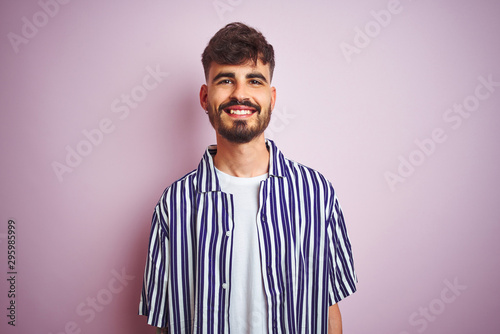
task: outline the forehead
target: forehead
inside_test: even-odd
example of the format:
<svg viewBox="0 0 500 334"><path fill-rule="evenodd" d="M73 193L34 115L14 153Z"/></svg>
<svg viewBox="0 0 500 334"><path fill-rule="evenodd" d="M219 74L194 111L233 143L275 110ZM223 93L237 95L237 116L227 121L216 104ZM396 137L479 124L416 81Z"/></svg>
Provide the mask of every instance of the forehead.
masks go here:
<svg viewBox="0 0 500 334"><path fill-rule="evenodd" d="M243 64L237 65L225 64L221 64L214 62L211 63L209 71L208 79L209 83L214 77L220 73L233 73L236 77L240 75L244 76L250 73L258 73L262 74L266 78L269 83L270 81L270 67L268 63L264 65L260 59L259 59L256 64L250 60Z"/></svg>

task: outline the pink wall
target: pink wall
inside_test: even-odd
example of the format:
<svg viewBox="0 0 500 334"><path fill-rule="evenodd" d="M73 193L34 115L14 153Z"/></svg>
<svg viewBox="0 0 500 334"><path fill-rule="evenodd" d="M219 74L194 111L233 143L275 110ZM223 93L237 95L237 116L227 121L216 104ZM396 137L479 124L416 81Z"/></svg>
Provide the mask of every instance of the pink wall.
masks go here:
<svg viewBox="0 0 500 334"><path fill-rule="evenodd" d="M279 93L269 134L289 157L320 170L334 183L342 202L352 240L359 282L358 292L341 303L345 333L413 334L418 333L497 333L500 326L499 244L500 225L499 130L500 122L500 48L498 43L500 3L493 1L301 1L210 0L204 1L111 1L26 0L0 3L1 59L0 95L1 213L0 240L2 277L7 277L8 220L16 222L16 327L7 325L8 280L0 280L1 333L153 333L137 311L152 210L164 187L196 166L206 145L215 142L213 131L197 101L199 87L204 80L199 56L211 36L226 23L240 20L259 28L275 47L277 60L274 83ZM74 156L67 161L68 148L86 155L78 159ZM53 168L54 162L59 163L59 177ZM127 107L126 95L133 96Z"/></svg>

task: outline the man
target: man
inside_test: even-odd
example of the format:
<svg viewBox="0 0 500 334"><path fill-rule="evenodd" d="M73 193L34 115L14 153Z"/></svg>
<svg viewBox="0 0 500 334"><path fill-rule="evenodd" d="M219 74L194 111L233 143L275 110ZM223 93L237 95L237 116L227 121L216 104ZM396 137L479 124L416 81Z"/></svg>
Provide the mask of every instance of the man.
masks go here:
<svg viewBox="0 0 500 334"><path fill-rule="evenodd" d="M148 323L170 333L342 333L342 326L338 302L355 291L356 276L354 271L350 244L340 207L331 184L318 172L285 158L272 141L264 139L264 131L269 123L276 98L276 90L271 84L274 67L274 50L261 33L241 23L231 23L215 34L204 51L202 58L206 80L200 91L200 102L216 132L217 145L208 148L197 168L167 188L158 202L153 216L149 249L139 313L148 317Z"/></svg>

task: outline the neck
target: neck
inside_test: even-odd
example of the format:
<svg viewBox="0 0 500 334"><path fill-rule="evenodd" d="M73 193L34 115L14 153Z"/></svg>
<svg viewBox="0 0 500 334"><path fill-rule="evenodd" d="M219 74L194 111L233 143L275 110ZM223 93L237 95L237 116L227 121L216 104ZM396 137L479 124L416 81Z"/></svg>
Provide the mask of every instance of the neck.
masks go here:
<svg viewBox="0 0 500 334"><path fill-rule="evenodd" d="M270 156L266 146L264 134L262 134L258 137L247 143L242 144L230 142L224 138L217 134L217 152L214 158L214 164L217 169L227 174L238 177L253 177L262 175L268 173Z"/></svg>

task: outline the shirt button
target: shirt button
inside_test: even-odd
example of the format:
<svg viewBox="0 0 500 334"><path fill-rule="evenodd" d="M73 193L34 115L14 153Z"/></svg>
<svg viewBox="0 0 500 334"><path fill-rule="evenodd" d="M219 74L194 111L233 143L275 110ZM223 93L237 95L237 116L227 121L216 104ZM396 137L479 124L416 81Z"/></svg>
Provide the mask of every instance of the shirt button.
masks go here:
<svg viewBox="0 0 500 334"><path fill-rule="evenodd" d="M226 232L226 236L228 236L229 237L231 233L232 232L228 231Z"/></svg>
<svg viewBox="0 0 500 334"><path fill-rule="evenodd" d="M227 289L228 285L227 283L223 283L222 286L223 289Z"/></svg>

